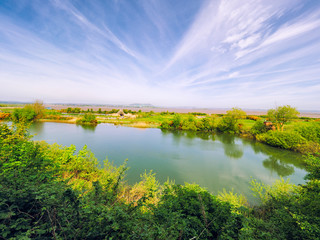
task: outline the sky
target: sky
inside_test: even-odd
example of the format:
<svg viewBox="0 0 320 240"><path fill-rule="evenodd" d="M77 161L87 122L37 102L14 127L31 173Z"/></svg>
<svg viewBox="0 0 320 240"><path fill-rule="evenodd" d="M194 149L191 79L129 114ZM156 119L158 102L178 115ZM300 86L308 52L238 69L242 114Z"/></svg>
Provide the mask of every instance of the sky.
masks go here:
<svg viewBox="0 0 320 240"><path fill-rule="evenodd" d="M38 99L48 103L130 104L140 103L171 107L188 106L207 108L226 108L237 107L247 109L268 109L288 104L300 110L320 110L320 0L279 0L275 1L259 0L123 0L0 0L0 101L24 101L29 102Z"/></svg>

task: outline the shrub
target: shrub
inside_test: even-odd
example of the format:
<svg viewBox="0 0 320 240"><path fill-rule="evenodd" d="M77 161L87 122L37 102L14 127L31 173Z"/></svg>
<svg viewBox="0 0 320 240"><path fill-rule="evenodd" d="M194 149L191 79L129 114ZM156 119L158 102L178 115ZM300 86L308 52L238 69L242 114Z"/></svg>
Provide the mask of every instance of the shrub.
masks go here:
<svg viewBox="0 0 320 240"><path fill-rule="evenodd" d="M160 234L155 238L160 239L213 239L231 239L236 238L238 232L242 225L241 220L239 216L231 212L230 204L222 202L197 185L191 184L184 185L186 186L176 185L167 186L164 190L164 192L158 206L154 211L155 221L159 224L163 226L166 231Z"/></svg>
<svg viewBox="0 0 320 240"><path fill-rule="evenodd" d="M212 116L211 118L205 117L207 118L202 118L201 120L197 122L197 127L199 131L213 131L215 128L215 120Z"/></svg>
<svg viewBox="0 0 320 240"><path fill-rule="evenodd" d="M246 118L252 120L257 121L261 119L260 117L251 115L247 115L249 116L246 116Z"/></svg>
<svg viewBox="0 0 320 240"><path fill-rule="evenodd" d="M182 119L180 114L175 114L173 119L172 122L172 128L175 129L181 129L181 127Z"/></svg>
<svg viewBox="0 0 320 240"><path fill-rule="evenodd" d="M196 131L197 129L196 125L196 121L193 115L189 115L188 118L183 120L180 125L181 125L181 129L184 130L189 130Z"/></svg>
<svg viewBox="0 0 320 240"><path fill-rule="evenodd" d="M90 113L86 113L81 119L77 120L77 122L75 123L80 124L85 124L96 125L97 123L96 116L94 114Z"/></svg>
<svg viewBox="0 0 320 240"><path fill-rule="evenodd" d="M259 134L267 132L268 130L263 121L257 121L252 127L250 130L250 133L254 135L254 136Z"/></svg>
<svg viewBox="0 0 320 240"><path fill-rule="evenodd" d="M227 113L220 121L217 126L217 130L221 132L230 133L238 133L240 130L238 123L239 119L246 118L246 113L242 110L239 108L232 108L232 110L227 111Z"/></svg>
<svg viewBox="0 0 320 240"><path fill-rule="evenodd" d="M35 103L26 105L22 108L19 109L19 108L14 109L14 110L11 116L13 122L31 122L39 118L43 117L44 113L44 107L42 103L43 102L37 101Z"/></svg>
<svg viewBox="0 0 320 240"><path fill-rule="evenodd" d="M222 118L217 125L217 130L221 132L228 133L237 133L239 132L239 128L237 124L238 121L235 119L228 116L226 116Z"/></svg>
<svg viewBox="0 0 320 240"><path fill-rule="evenodd" d="M258 141L264 142L271 146L292 150L298 150L299 147L307 142L306 139L296 132L292 131L288 132L273 131L269 131L267 132L262 134L258 134L256 137Z"/></svg>
<svg viewBox="0 0 320 240"><path fill-rule="evenodd" d="M170 121L166 119L161 123L161 126L160 124L161 129L170 129L172 125L172 121Z"/></svg>
<svg viewBox="0 0 320 240"><path fill-rule="evenodd" d="M11 118L10 117L10 113L6 113L0 112L0 120L3 120Z"/></svg>
<svg viewBox="0 0 320 240"><path fill-rule="evenodd" d="M300 123L295 125L294 127L294 131L298 133L303 137L309 141L320 143L320 123L316 122L310 122L308 123Z"/></svg>
<svg viewBox="0 0 320 240"><path fill-rule="evenodd" d="M14 109L14 110L11 116L13 122L30 122L35 120L36 116L37 116L35 111L33 109L29 108L24 108L20 109Z"/></svg>
<svg viewBox="0 0 320 240"><path fill-rule="evenodd" d="M235 193L234 192L233 188L232 191L228 192L227 193L226 189L222 189L224 190L218 194L217 198L222 201L227 202L231 204L234 212L240 213L241 212L237 210L241 208L242 207L246 207L249 205L247 200L245 196L243 194L239 194Z"/></svg>

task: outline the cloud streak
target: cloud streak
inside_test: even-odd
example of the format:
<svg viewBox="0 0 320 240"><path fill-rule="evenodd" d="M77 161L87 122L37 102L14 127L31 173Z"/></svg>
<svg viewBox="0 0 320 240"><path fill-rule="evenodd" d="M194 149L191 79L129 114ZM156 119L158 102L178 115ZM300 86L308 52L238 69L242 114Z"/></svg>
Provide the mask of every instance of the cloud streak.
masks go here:
<svg viewBox="0 0 320 240"><path fill-rule="evenodd" d="M0 75L2 100L14 100L29 101L39 97L49 102L127 103L140 102L171 106L184 105L203 107L229 107L236 106L246 108L270 108L277 104L291 104L301 109L319 109L320 67L319 57L320 51L320 4L313 1L284 0L273 2L252 0L246 1L233 0L172 2L160 1L124 2L120 1L94 2L52 0L35 4L10 1L0 6Z"/></svg>

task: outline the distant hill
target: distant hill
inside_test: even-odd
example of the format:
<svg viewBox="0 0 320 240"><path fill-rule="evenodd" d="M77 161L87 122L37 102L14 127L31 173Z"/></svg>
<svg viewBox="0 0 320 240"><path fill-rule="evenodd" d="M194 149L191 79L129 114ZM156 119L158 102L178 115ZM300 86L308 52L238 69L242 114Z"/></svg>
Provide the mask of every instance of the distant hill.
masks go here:
<svg viewBox="0 0 320 240"><path fill-rule="evenodd" d="M146 104L138 103L135 103L127 105L130 107L145 108L155 108L155 106L151 104Z"/></svg>

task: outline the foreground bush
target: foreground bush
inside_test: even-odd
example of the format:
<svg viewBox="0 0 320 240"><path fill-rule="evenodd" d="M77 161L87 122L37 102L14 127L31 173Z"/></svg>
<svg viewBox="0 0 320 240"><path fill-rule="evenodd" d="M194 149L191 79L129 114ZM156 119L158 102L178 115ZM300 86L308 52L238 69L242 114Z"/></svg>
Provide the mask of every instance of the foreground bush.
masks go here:
<svg viewBox="0 0 320 240"><path fill-rule="evenodd" d="M224 192L221 196L222 201L204 189L195 184L177 185L168 183L161 187L152 173L142 175L142 181L131 187L125 184L123 180L127 165L115 167L106 160L105 167L98 167L97 158L85 147L77 153L75 147L64 147L30 141L23 125L0 125L0 236L4 239L319 239L320 233L320 159L310 155L305 161L308 167L307 183L300 186L294 186L283 180L271 187L254 181L253 186L254 191L261 201L260 205L249 207L241 196Z"/></svg>
<svg viewBox="0 0 320 240"><path fill-rule="evenodd" d="M155 220L158 224L162 225L167 230L158 236L159 239L220 239L228 238L230 239L237 238L238 232L242 227L241 220L241 216L232 213L230 204L220 201L205 190L196 185L191 185L187 184L186 186L175 185L169 186L165 189L159 204L154 210Z"/></svg>

